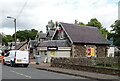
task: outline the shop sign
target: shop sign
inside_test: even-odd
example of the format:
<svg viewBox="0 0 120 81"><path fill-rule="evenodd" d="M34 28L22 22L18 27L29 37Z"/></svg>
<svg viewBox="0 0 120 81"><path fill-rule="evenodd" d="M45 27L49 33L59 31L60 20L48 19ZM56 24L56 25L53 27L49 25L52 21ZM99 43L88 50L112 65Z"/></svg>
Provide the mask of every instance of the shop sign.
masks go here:
<svg viewBox="0 0 120 81"><path fill-rule="evenodd" d="M49 46L48 45L47 50L51 51L51 50L55 51L53 50L58 50L58 47L56 46Z"/></svg>

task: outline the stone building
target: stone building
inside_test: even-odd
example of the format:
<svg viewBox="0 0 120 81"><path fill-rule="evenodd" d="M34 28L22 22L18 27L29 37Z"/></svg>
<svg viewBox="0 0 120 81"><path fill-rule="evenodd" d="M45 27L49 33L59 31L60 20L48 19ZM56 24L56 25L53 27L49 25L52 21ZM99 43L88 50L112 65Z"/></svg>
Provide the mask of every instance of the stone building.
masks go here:
<svg viewBox="0 0 120 81"><path fill-rule="evenodd" d="M44 33L41 31L39 32L38 32L35 38L35 40L39 43L45 40L46 40L46 33Z"/></svg>
<svg viewBox="0 0 120 81"><path fill-rule="evenodd" d="M59 25L59 26L55 31L54 36L53 34L52 40L66 40L69 44L71 48L71 57L106 57L107 55L107 51L109 44L108 40L102 35L96 27L85 26L81 25L72 24L64 23L60 22Z"/></svg>

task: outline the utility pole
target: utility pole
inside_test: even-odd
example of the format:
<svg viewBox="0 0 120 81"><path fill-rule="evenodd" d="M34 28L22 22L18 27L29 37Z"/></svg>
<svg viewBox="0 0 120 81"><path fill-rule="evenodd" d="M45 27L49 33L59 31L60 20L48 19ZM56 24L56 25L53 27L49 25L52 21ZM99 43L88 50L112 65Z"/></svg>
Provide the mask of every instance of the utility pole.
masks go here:
<svg viewBox="0 0 120 81"><path fill-rule="evenodd" d="M16 46L16 19L14 19L15 31L15 48Z"/></svg>
<svg viewBox="0 0 120 81"><path fill-rule="evenodd" d="M14 23L15 29L15 48L16 46L16 18L8 16L6 17L9 18L10 18L14 19Z"/></svg>

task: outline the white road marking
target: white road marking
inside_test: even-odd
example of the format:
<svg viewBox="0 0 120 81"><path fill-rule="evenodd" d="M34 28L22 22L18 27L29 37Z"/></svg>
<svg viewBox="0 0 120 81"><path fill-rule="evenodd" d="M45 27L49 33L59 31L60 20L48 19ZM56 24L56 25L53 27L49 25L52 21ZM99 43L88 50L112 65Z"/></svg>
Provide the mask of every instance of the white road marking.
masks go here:
<svg viewBox="0 0 120 81"><path fill-rule="evenodd" d="M13 71L10 72L12 72L22 76L24 76L28 78L32 78L32 77L24 74Z"/></svg>

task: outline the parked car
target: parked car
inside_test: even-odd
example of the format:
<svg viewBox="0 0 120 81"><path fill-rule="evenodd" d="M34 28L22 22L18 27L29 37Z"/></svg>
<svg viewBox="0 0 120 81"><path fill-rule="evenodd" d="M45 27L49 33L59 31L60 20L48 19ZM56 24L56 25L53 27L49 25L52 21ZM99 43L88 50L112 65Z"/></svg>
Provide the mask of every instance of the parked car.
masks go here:
<svg viewBox="0 0 120 81"><path fill-rule="evenodd" d="M29 64L29 56L28 51L12 50L10 51L9 52L5 54L4 60L4 64L9 64L11 67L17 65L24 65L24 67L27 67Z"/></svg>

